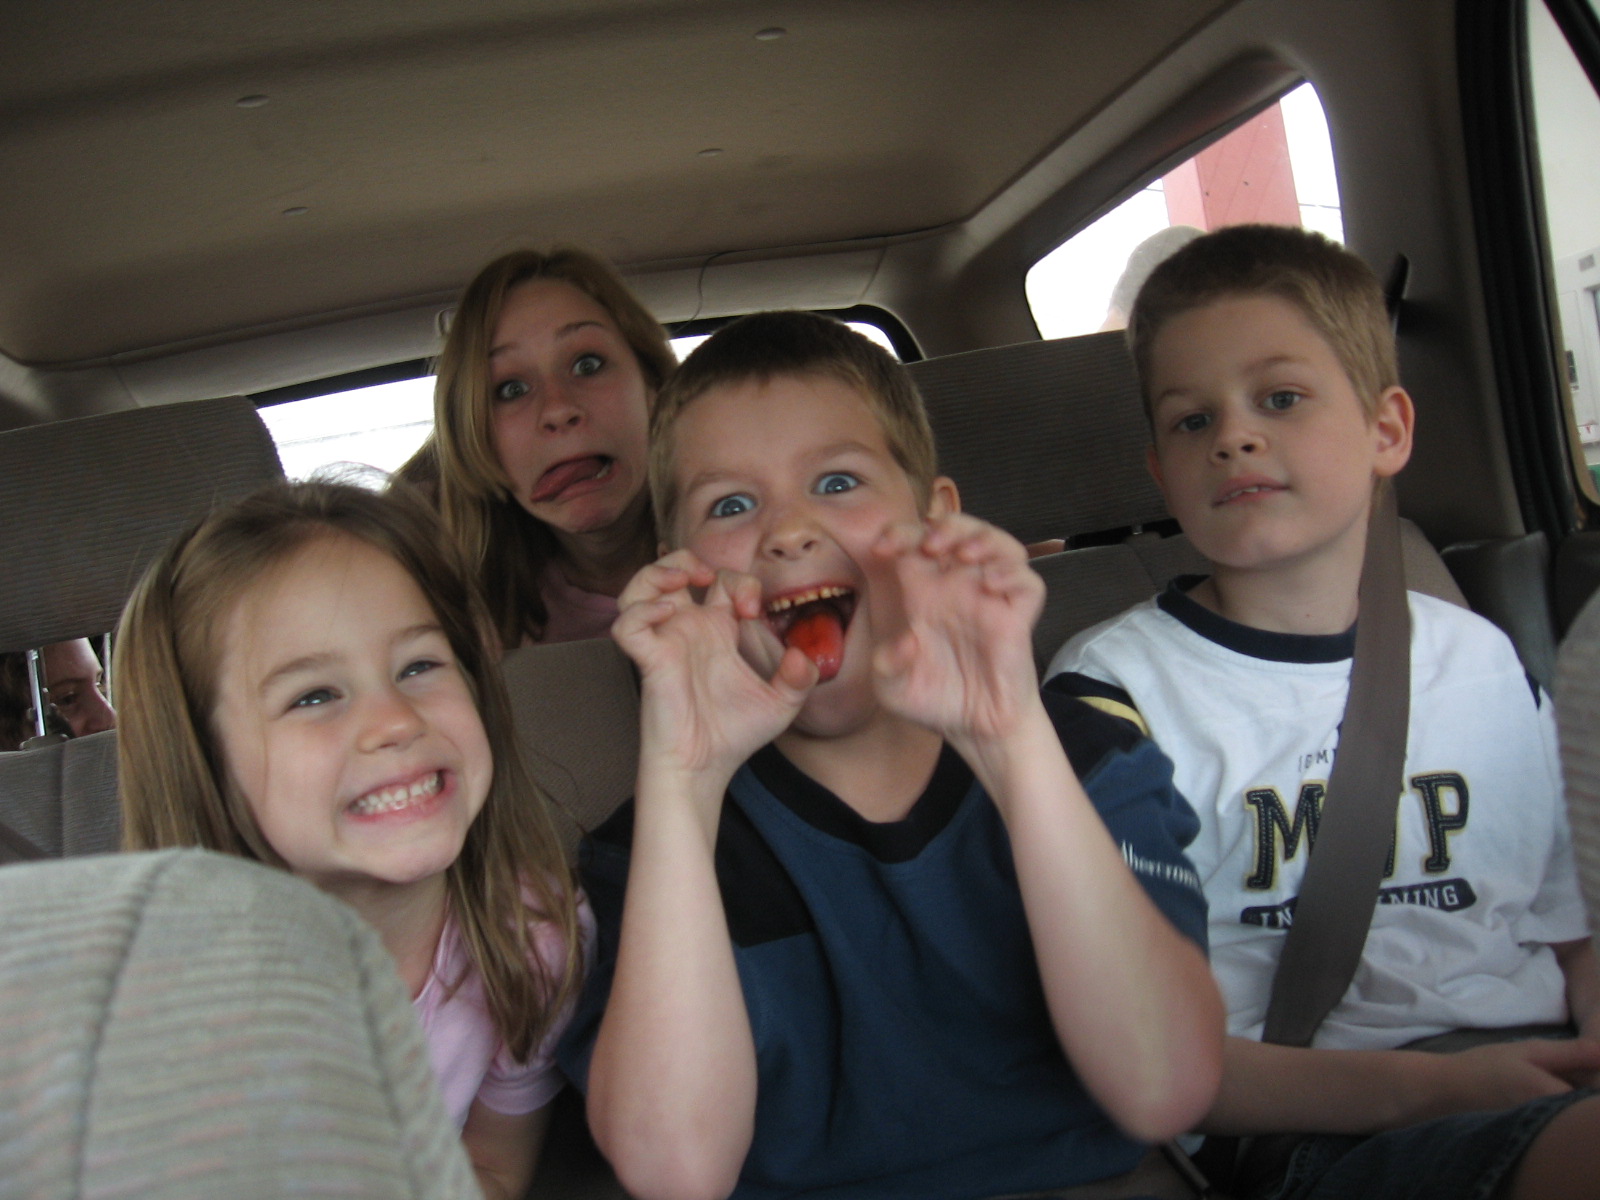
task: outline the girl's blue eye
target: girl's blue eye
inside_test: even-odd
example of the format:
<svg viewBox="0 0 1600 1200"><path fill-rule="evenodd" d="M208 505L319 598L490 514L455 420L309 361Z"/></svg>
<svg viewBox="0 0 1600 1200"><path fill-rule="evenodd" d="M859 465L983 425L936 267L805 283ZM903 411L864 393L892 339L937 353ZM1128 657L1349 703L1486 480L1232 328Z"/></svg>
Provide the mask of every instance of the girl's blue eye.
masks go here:
<svg viewBox="0 0 1600 1200"><path fill-rule="evenodd" d="M324 705L336 699L336 694L332 688L322 687L307 691L294 699L291 704L291 708L310 708Z"/></svg>
<svg viewBox="0 0 1600 1200"><path fill-rule="evenodd" d="M587 353L578 357L573 364L572 371L575 376L583 377L595 375L605 366L605 360L599 354Z"/></svg>
<svg viewBox="0 0 1600 1200"><path fill-rule="evenodd" d="M1285 411L1295 406L1301 399L1300 394L1289 390L1278 390L1268 395L1263 402L1263 406L1270 411Z"/></svg>
<svg viewBox="0 0 1600 1200"><path fill-rule="evenodd" d="M721 518L737 516L754 509L754 500L746 494L739 493L724 497L714 502L710 509L710 515L714 518Z"/></svg>
<svg viewBox="0 0 1600 1200"><path fill-rule="evenodd" d="M494 398L500 401L508 401L520 398L530 391L529 385L524 381L517 379L507 379L494 387Z"/></svg>
<svg viewBox="0 0 1600 1200"><path fill-rule="evenodd" d="M859 484L859 479L848 472L829 472L820 477L817 482L815 488L816 493L824 495L844 493L855 489Z"/></svg>
<svg viewBox="0 0 1600 1200"><path fill-rule="evenodd" d="M1198 432L1206 428L1210 422L1209 415L1202 413L1190 413L1178 419L1173 427L1178 431L1185 432Z"/></svg>
<svg viewBox="0 0 1600 1200"><path fill-rule="evenodd" d="M437 668L442 665L439 661L430 659L420 659L404 666L399 674L401 679L417 676Z"/></svg>

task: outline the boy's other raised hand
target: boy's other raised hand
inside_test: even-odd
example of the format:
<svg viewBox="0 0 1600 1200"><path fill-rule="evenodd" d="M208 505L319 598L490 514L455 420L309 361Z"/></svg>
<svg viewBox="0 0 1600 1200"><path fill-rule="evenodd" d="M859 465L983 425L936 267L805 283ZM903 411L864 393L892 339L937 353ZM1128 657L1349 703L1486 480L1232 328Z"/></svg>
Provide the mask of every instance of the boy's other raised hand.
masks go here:
<svg viewBox="0 0 1600 1200"><path fill-rule="evenodd" d="M770 675L753 667L739 647L757 641L750 626L762 622L761 585L751 576L713 569L686 550L678 550L641 569L619 597L619 613L612 635L639 668L642 676L642 752L688 772L717 771L730 777L739 764L789 726L816 680L816 667L797 650L787 650L771 664Z"/></svg>
<svg viewBox="0 0 1600 1200"><path fill-rule="evenodd" d="M972 516L958 513L920 525L904 524L886 529L873 550L883 568L871 591L872 618L880 643L872 663L882 702L905 717L935 730L955 742L1004 736L1014 729L1019 716L1039 703L1030 634L1044 602L1044 583L1028 564L1026 549L1007 533Z"/></svg>

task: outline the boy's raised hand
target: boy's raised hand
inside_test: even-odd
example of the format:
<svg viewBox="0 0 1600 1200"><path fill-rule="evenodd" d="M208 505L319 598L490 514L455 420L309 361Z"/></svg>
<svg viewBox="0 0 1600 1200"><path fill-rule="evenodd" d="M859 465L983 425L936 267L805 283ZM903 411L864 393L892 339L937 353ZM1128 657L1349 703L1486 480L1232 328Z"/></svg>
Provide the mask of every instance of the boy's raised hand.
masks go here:
<svg viewBox="0 0 1600 1200"><path fill-rule="evenodd" d="M713 569L686 550L678 550L641 569L618 598L620 611L612 635L639 668L642 676L642 752L687 772L719 772L729 778L742 762L789 726L816 680L816 667L796 649L783 653L766 679L740 653L741 628L762 618L761 585L751 576Z"/></svg>
<svg viewBox="0 0 1600 1200"><path fill-rule="evenodd" d="M1030 633L1043 605L1044 583L1029 566L1025 548L1007 533L977 518L958 513L920 525L896 525L885 531L873 551L885 569L873 583L872 618L881 640L873 664L880 696L891 709L958 742L1004 736L1013 730L1020 715L1039 703Z"/></svg>

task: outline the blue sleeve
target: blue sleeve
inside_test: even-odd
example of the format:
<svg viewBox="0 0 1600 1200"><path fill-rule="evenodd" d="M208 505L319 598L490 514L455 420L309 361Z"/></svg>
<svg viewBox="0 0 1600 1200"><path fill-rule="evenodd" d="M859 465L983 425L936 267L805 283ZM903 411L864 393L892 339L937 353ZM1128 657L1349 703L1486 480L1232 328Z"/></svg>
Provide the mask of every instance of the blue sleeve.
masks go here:
<svg viewBox="0 0 1600 1200"><path fill-rule="evenodd" d="M1154 743L1138 734L1132 725L1047 686L1044 701L1073 767L1128 865L1153 902L1181 933L1205 950L1207 946L1207 906L1201 881L1184 851L1199 833L1199 818L1174 785L1171 762Z"/></svg>

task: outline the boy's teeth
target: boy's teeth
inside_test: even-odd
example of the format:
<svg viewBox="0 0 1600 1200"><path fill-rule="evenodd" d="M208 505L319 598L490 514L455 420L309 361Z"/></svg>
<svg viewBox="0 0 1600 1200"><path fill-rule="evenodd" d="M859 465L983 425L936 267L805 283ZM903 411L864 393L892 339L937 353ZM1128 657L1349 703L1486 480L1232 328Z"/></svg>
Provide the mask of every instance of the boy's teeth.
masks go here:
<svg viewBox="0 0 1600 1200"><path fill-rule="evenodd" d="M437 793L441 785L441 772L435 772L421 778L407 786L403 785L379 790L364 795L351 804L351 809L359 815L371 815L398 810L418 800Z"/></svg>
<svg viewBox="0 0 1600 1200"><path fill-rule="evenodd" d="M795 594L775 600L768 605L768 613L782 612L790 608L826 599L849 595L849 589L838 586L830 585L812 589L803 593Z"/></svg>

